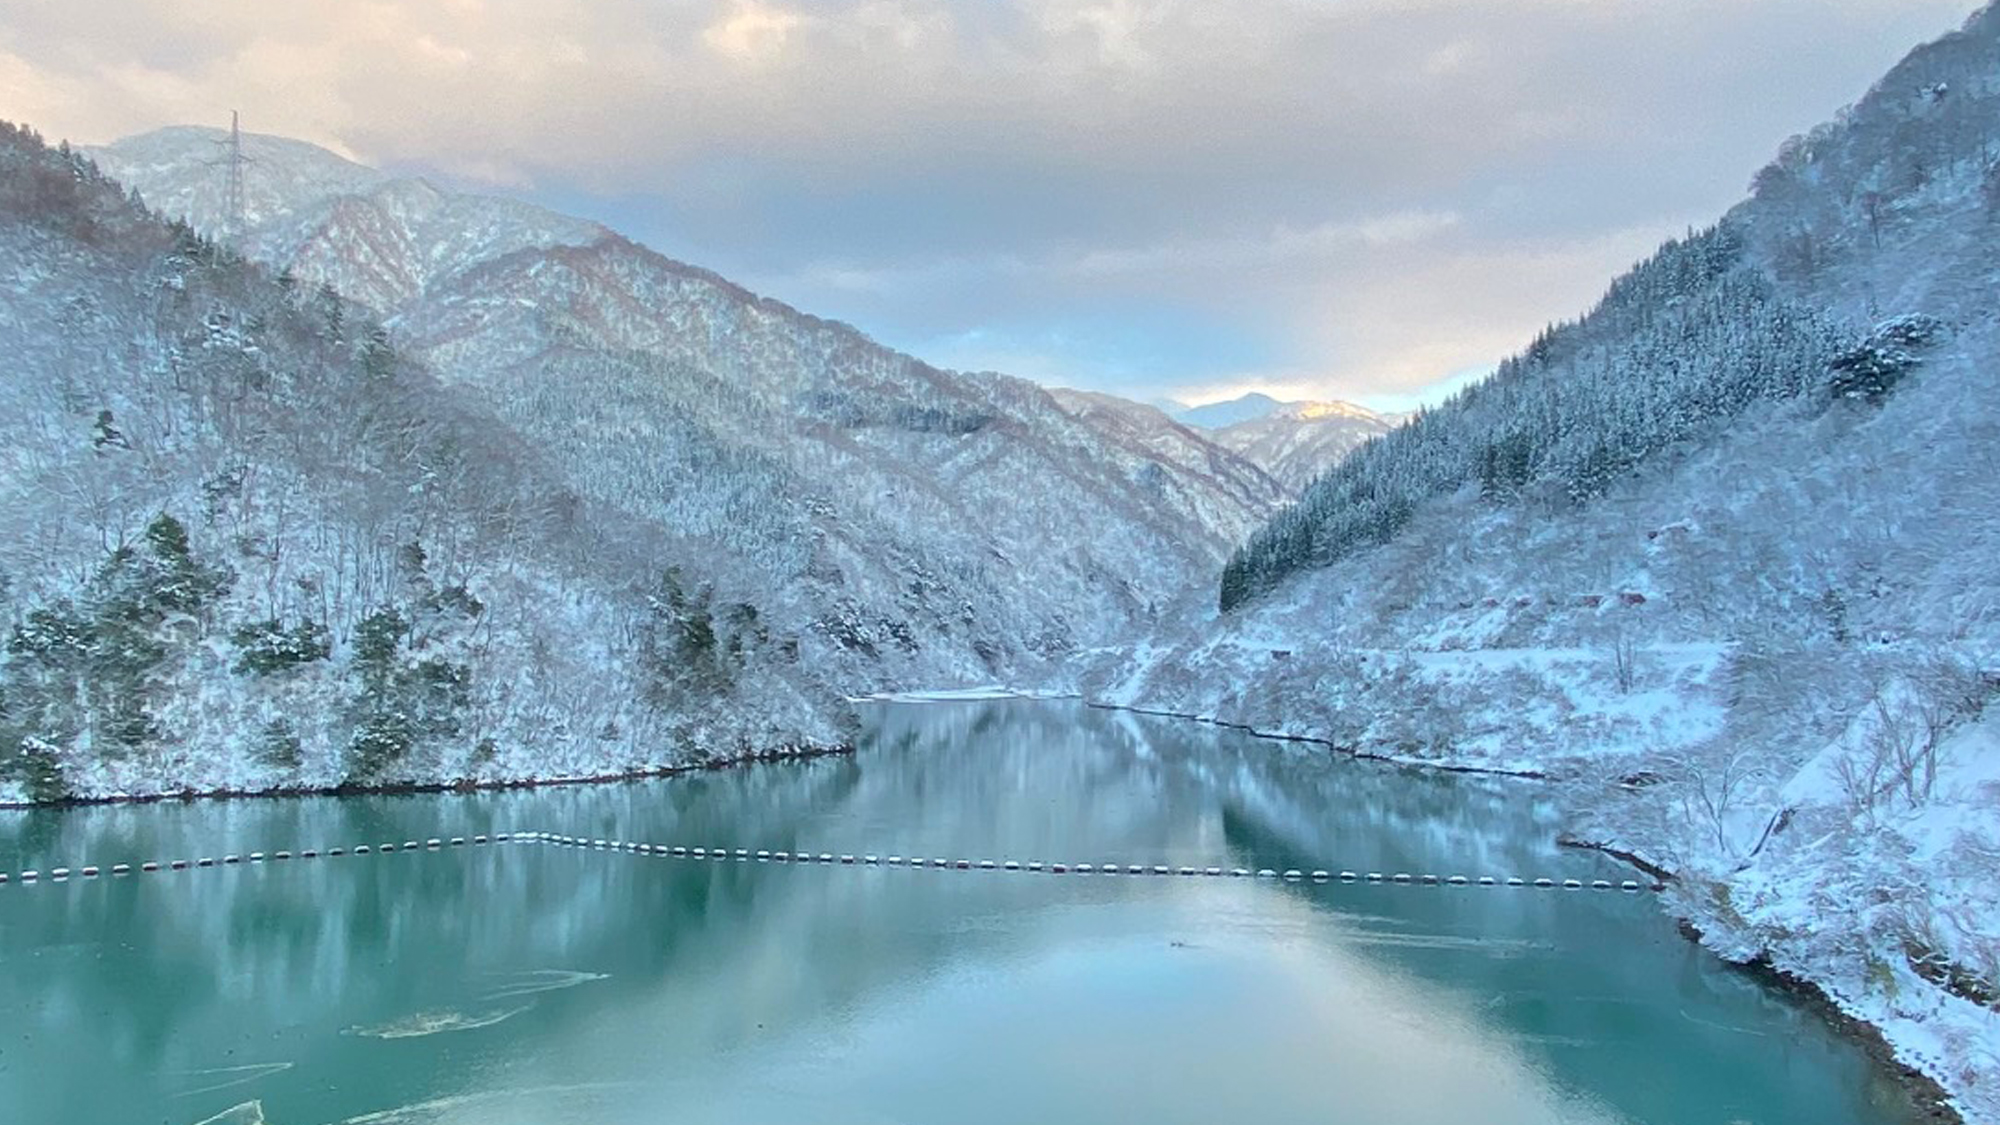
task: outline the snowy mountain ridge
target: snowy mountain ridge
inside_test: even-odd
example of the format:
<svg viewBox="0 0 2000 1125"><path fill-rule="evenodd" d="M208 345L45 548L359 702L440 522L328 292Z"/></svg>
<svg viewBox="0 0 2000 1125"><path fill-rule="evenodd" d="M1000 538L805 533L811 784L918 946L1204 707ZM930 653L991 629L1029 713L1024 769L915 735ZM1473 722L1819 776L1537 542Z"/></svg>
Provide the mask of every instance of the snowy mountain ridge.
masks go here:
<svg viewBox="0 0 2000 1125"><path fill-rule="evenodd" d="M531 441L548 450L579 491L599 502L731 545L778 600L772 612L841 643L836 662L855 690L1025 677L1067 652L1128 636L1210 574L1228 550L1285 499L1283 488L1247 462L1179 427L1135 423L1121 411L1075 413L1036 385L999 375L945 372L878 345L848 326L810 316L593 226L507 200L443 193L422 182L371 174L310 145L252 136L244 140L259 204L239 243L254 260L375 305L399 349L478 394ZM155 206L217 228L213 132L173 128L94 151L108 173L128 178Z"/></svg>

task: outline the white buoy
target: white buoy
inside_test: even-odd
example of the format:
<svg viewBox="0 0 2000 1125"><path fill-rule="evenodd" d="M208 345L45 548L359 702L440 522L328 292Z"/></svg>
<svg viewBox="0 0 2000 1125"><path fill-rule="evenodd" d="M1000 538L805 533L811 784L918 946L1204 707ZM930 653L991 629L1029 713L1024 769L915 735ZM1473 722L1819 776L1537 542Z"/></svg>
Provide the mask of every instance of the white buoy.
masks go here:
<svg viewBox="0 0 2000 1125"><path fill-rule="evenodd" d="M885 862L889 865L900 866L904 863L903 858L899 855L889 855Z"/></svg>
<svg viewBox="0 0 2000 1125"><path fill-rule="evenodd" d="M1439 877L1433 874L1426 874L1421 877L1421 882L1427 885L1436 885L1440 882Z"/></svg>
<svg viewBox="0 0 2000 1125"><path fill-rule="evenodd" d="M0 884L4 884L9 881L10 877L7 873L0 872Z"/></svg>
<svg viewBox="0 0 2000 1125"><path fill-rule="evenodd" d="M931 866L936 869L949 868L950 862L943 858L934 858L931 862Z"/></svg>
<svg viewBox="0 0 2000 1125"><path fill-rule="evenodd" d="M1383 881L1384 877L1381 873L1375 872L1369 872L1366 876L1367 881L1373 883L1379 883Z"/></svg>
<svg viewBox="0 0 2000 1125"><path fill-rule="evenodd" d="M1052 863L1048 869L1053 873L1061 874L1068 872L1067 865L1060 863Z"/></svg>
<svg viewBox="0 0 2000 1125"><path fill-rule="evenodd" d="M370 849L368 845L357 845L352 849L352 854L357 855L366 855L370 854Z"/></svg>
<svg viewBox="0 0 2000 1125"><path fill-rule="evenodd" d="M1583 885L1581 881L1573 879L1567 879L1562 882L1562 888L1573 890L1578 889L1582 889Z"/></svg>
<svg viewBox="0 0 2000 1125"><path fill-rule="evenodd" d="M835 857L830 853L820 853L818 856L818 861L823 864L835 862Z"/></svg>
<svg viewBox="0 0 2000 1125"><path fill-rule="evenodd" d="M292 857L292 853L286 849L273 853L273 859L281 861L290 860Z"/></svg>
<svg viewBox="0 0 2000 1125"><path fill-rule="evenodd" d="M1356 872L1344 870L1339 873L1339 879L1344 882L1352 882L1356 881L1358 877Z"/></svg>
<svg viewBox="0 0 2000 1125"><path fill-rule="evenodd" d="M222 857L222 862L227 865L231 865L240 864L241 860L240 856L233 854L227 854Z"/></svg>
<svg viewBox="0 0 2000 1125"><path fill-rule="evenodd" d="M1477 881L1479 885L1488 887L1497 885L1497 881L1492 876L1481 876Z"/></svg>
<svg viewBox="0 0 2000 1125"><path fill-rule="evenodd" d="M378 853L391 853L396 852L397 848L394 842L385 842L379 845L377 849Z"/></svg>
<svg viewBox="0 0 2000 1125"><path fill-rule="evenodd" d="M172 870L186 870L189 866L189 861L182 859L170 861Z"/></svg>
<svg viewBox="0 0 2000 1125"><path fill-rule="evenodd" d="M100 873L100 869L96 866L85 866L80 869L81 875L85 877L97 877Z"/></svg>
<svg viewBox="0 0 2000 1125"><path fill-rule="evenodd" d="M128 864L121 863L112 865L111 872L114 876L130 875L132 868Z"/></svg>
<svg viewBox="0 0 2000 1125"><path fill-rule="evenodd" d="M252 852L248 858L250 862L263 862L266 858L265 853L259 852Z"/></svg>
<svg viewBox="0 0 2000 1125"><path fill-rule="evenodd" d="M1209 867L1204 869L1203 874L1209 877L1217 877L1223 875L1223 869L1219 867Z"/></svg>
<svg viewBox="0 0 2000 1125"><path fill-rule="evenodd" d="M865 864L872 865L878 865L880 861L879 856L872 854L867 854L862 857Z"/></svg>
<svg viewBox="0 0 2000 1125"><path fill-rule="evenodd" d="M1640 884L1634 881L1627 880L1621 883L1621 889L1627 891L1637 891L1641 889Z"/></svg>
<svg viewBox="0 0 2000 1125"><path fill-rule="evenodd" d="M1547 878L1538 878L1534 880L1533 885L1538 888L1551 888L1555 886L1554 880Z"/></svg>
<svg viewBox="0 0 2000 1125"><path fill-rule="evenodd" d="M1075 864L1075 871L1079 873L1094 873L1093 865L1086 863Z"/></svg>
<svg viewBox="0 0 2000 1125"><path fill-rule="evenodd" d="M756 858L761 861L768 861L771 857L772 853L768 850L759 850L756 854Z"/></svg>
<svg viewBox="0 0 2000 1125"><path fill-rule="evenodd" d="M50 870L50 878L54 880L66 880L70 874L70 870L65 867L58 867Z"/></svg>
<svg viewBox="0 0 2000 1125"><path fill-rule="evenodd" d="M1257 877L1262 878L1276 878L1278 873L1273 869L1259 869L1257 872Z"/></svg>
<svg viewBox="0 0 2000 1125"><path fill-rule="evenodd" d="M955 860L954 866L956 869L963 870L971 869L972 865L970 861L964 859Z"/></svg>
<svg viewBox="0 0 2000 1125"><path fill-rule="evenodd" d="M1240 868L1230 869L1229 874L1233 877L1247 877L1252 874L1249 870Z"/></svg>
<svg viewBox="0 0 2000 1125"><path fill-rule="evenodd" d="M1401 884L1407 884L1412 881L1411 876L1406 873L1396 873L1393 877L1392 881Z"/></svg>
<svg viewBox="0 0 2000 1125"><path fill-rule="evenodd" d="M857 862L856 856L849 854L843 854L839 856L839 863L846 865L851 865Z"/></svg>
<svg viewBox="0 0 2000 1125"><path fill-rule="evenodd" d="M438 838L430 838L425 841L425 847L428 849L436 849L442 847L444 842Z"/></svg>
<svg viewBox="0 0 2000 1125"><path fill-rule="evenodd" d="M484 845L488 843L488 837L482 834L473 836L473 843L476 845Z"/></svg>
<svg viewBox="0 0 2000 1125"><path fill-rule="evenodd" d="M1469 882L1465 876L1459 875L1453 875L1448 878L1447 882L1453 885L1465 885Z"/></svg>
<svg viewBox="0 0 2000 1125"><path fill-rule="evenodd" d="M1026 870L1033 872L1041 872L1045 869L1042 861L1029 861L1026 865Z"/></svg>
<svg viewBox="0 0 2000 1125"><path fill-rule="evenodd" d="M152 861L148 861L140 864L140 871L147 873L153 873L160 871L160 865L156 862Z"/></svg>
<svg viewBox="0 0 2000 1125"><path fill-rule="evenodd" d="M1518 877L1508 877L1505 881L1505 885L1511 887L1520 887L1525 886L1525 880Z"/></svg>
<svg viewBox="0 0 2000 1125"><path fill-rule="evenodd" d="M1017 871L1021 869L1021 863L1009 860L1004 862L1002 866L1004 870L1013 871Z"/></svg>
<svg viewBox="0 0 2000 1125"><path fill-rule="evenodd" d="M504 843L509 842L513 837L507 833L499 833L492 836L495 843Z"/></svg>
<svg viewBox="0 0 2000 1125"><path fill-rule="evenodd" d="M1283 873L1283 877L1288 880L1297 880L1303 878L1303 873L1297 869L1288 869Z"/></svg>
<svg viewBox="0 0 2000 1125"><path fill-rule="evenodd" d="M978 865L981 870L994 870L997 866L995 862L990 860L981 860Z"/></svg>
<svg viewBox="0 0 2000 1125"><path fill-rule="evenodd" d="M1311 872L1311 878L1315 881L1328 881L1331 877L1330 873L1324 870L1315 870Z"/></svg>
<svg viewBox="0 0 2000 1125"><path fill-rule="evenodd" d="M1591 889L1604 890L1612 889L1613 884L1608 881L1602 880L1594 880L1591 884Z"/></svg>
<svg viewBox="0 0 2000 1125"><path fill-rule="evenodd" d="M39 872L35 870L26 870L22 872L20 877L22 882L34 882L38 880L39 876Z"/></svg>
<svg viewBox="0 0 2000 1125"><path fill-rule="evenodd" d="M1198 870L1192 867L1183 866L1177 869L1176 874L1184 877L1198 875Z"/></svg>

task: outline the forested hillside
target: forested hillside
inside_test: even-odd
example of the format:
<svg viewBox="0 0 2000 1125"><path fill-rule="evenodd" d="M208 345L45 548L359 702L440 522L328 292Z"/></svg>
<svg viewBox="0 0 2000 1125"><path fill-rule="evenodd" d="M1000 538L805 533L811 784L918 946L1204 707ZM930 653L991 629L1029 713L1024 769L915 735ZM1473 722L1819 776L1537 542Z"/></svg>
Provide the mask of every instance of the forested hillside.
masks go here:
<svg viewBox="0 0 2000 1125"><path fill-rule="evenodd" d="M1363 448L1251 539L1224 570L1217 612L1169 630L1132 660L1102 664L1083 678L1096 697L1314 737L1347 749L1439 764L1542 772L1564 779L1574 837L1638 855L1680 877L1670 899L1727 956L1766 961L1822 985L1840 1006L1885 1029L1905 1059L1947 1085L1971 1120L2000 1120L1994 1061L2000 1054L2000 718L2000 600L1990 561L2000 555L2000 310L2000 9L1986 7L1957 32L1915 51L1839 119L1792 140L1718 225L1673 241L1616 283L1588 316L1545 332L1489 379Z"/></svg>
<svg viewBox="0 0 2000 1125"><path fill-rule="evenodd" d="M846 706L803 671L799 638L765 626L761 592L727 582L726 546L606 510L568 485L541 454L477 402L404 357L365 312L332 292L266 273L192 231L149 214L84 158L13 125L0 130L0 335L12 374L0 384L0 606L8 625L0 667L0 799L386 782L484 780L605 773L844 740ZM685 563L716 580L689 580Z"/></svg>
<svg viewBox="0 0 2000 1125"><path fill-rule="evenodd" d="M1241 458L1178 426L1134 427L1118 411L1072 412L1037 385L999 375L946 372L593 225L505 199L460 194L375 172L298 141L247 135L242 247L245 255L375 305L395 346L476 395L523 436L580 495L641 520L727 544L743 581L766 593L769 620L826 642L815 663L854 690L1042 678L1053 661L1148 630L1163 606L1211 580L1230 548L1285 500L1285 489ZM95 154L166 213L189 216L199 229L223 229L215 131L177 127L126 139Z"/></svg>
<svg viewBox="0 0 2000 1125"><path fill-rule="evenodd" d="M1990 8L1959 34L1916 51L1866 100L1836 121L1788 142L1775 162L1756 175L1751 198L1716 226L1671 242L1612 285L1597 307L1575 322L1553 326L1495 372L1341 464L1234 554L1221 580L1220 603L1225 611L1270 590L1300 570L1322 567L1394 538L1424 502L1474 485L1495 505L1548 494L1585 505L1621 476L1682 443L1711 436L1751 405L1800 397L1877 400L1949 336L1958 315L1973 314L1989 262L1962 243L1991 235L1985 221L2000 216L2000 157L1993 134L2000 111L1991 75L1980 70ZM1969 259L1948 270L1911 259L1934 250Z"/></svg>

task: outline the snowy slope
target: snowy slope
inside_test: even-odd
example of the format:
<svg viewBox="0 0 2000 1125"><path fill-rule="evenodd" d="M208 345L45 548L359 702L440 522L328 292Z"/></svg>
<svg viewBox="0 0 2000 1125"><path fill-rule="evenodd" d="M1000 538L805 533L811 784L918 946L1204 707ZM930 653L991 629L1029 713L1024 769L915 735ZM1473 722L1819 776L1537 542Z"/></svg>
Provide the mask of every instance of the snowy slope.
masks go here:
<svg viewBox="0 0 2000 1125"><path fill-rule="evenodd" d="M838 669L858 689L1024 678L1076 649L1115 642L1148 625L1161 605L1203 583L1228 550L1284 500L1284 489L1247 462L1187 431L1135 428L1120 411L1072 411L1036 385L998 375L945 372L592 226L509 201L441 193L424 182L374 177L331 154L272 138L249 137L247 182L265 194L241 245L253 257L377 306L400 348L479 394L558 464L581 493L640 518L727 542L750 566L785 624L835 640ZM175 129L122 141L95 154L165 210L217 227L213 132Z"/></svg>
<svg viewBox="0 0 2000 1125"><path fill-rule="evenodd" d="M289 285L138 209L91 165L10 126L0 130L0 344L16 362L0 389L0 570L0 800L601 775L843 741L853 716L811 661L822 642L770 620L729 545L594 505L489 409L387 346L358 306ZM717 576L707 589L671 579L700 566Z"/></svg>
<svg viewBox="0 0 2000 1125"><path fill-rule="evenodd" d="M1103 699L1321 737L1357 750L1447 764L1544 771L1565 780L1574 834L1647 857L1682 876L1672 901L1721 953L1769 961L1819 984L1847 1010L1883 1028L1905 1059L1946 1086L1968 1121L2000 1122L2000 909L2000 815L1996 815L1994 705L2000 690L2000 493L2000 397L2000 308L2000 10L1986 8L1956 34L1917 50L1841 118L1789 143L1717 230L1695 235L1619 282L1594 314L1543 336L1492 380L1370 445L1254 539L1221 614L1212 600L1133 659L1086 661L1081 687Z"/></svg>

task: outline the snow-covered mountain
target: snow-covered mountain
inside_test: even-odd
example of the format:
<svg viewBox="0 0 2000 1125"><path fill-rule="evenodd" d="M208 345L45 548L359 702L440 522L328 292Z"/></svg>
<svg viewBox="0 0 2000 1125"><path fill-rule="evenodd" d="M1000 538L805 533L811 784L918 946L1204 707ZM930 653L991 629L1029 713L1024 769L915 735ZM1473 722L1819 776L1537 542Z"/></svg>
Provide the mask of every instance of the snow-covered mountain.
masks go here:
<svg viewBox="0 0 2000 1125"><path fill-rule="evenodd" d="M1839 119L1791 140L1719 226L1676 241L1616 283L1590 315L1544 334L1487 380L1365 446L1313 485L1230 561L1213 608L1084 679L1092 696L1316 737L1356 750L1455 765L1537 770L1565 779L1574 830L1678 873L1670 900L1726 956L1767 961L1817 983L1843 1008L1883 1028L1903 1059L1946 1087L1969 1122L2000 1122L2000 709L2000 491L2000 305L2000 8L1986 7L1958 32L1916 50Z"/></svg>
<svg viewBox="0 0 2000 1125"><path fill-rule="evenodd" d="M836 641L839 672L856 689L1022 676L1078 648L1113 643L1147 627L1160 606L1207 581L1230 549L1286 499L1284 489L1248 462L1179 427L1135 426L1122 410L1073 410L1036 385L999 375L946 372L876 344L847 326L809 316L592 225L511 201L443 192L422 181L387 177L300 142L246 135L246 213L238 246L250 258L378 308L397 348L452 382L474 390L592 500L689 534L728 543L782 621ZM92 153L107 172L136 186L151 206L208 230L224 230L214 130L175 128L128 139Z"/></svg>
<svg viewBox="0 0 2000 1125"><path fill-rule="evenodd" d="M1215 441L1265 470L1294 492L1301 492L1316 478L1339 463L1367 441L1394 428L1402 419L1383 415L1349 402L1283 402L1264 414L1215 429L1208 435Z"/></svg>
<svg viewBox="0 0 2000 1125"><path fill-rule="evenodd" d="M1168 400L1158 405L1176 420L1192 427L1213 430L1264 417L1293 403L1284 402L1260 392L1252 392L1233 399L1198 405L1189 405L1173 400Z"/></svg>
<svg viewBox="0 0 2000 1125"><path fill-rule="evenodd" d="M12 362L0 389L0 762L0 801L415 781L440 783L602 775L848 740L853 716L822 662L834 643L787 623L730 544L594 501L469 390L445 385L393 347L360 306L270 274L137 207L90 162L12 126L0 126L0 344Z"/></svg>
<svg viewBox="0 0 2000 1125"><path fill-rule="evenodd" d="M1399 425L1406 416L1382 414L1351 403L1336 401L1283 401L1255 392L1230 400L1193 407L1169 400L1157 406L1174 421L1202 432L1204 436L1258 466L1295 494L1303 491L1316 477L1341 461L1364 442Z"/></svg>

